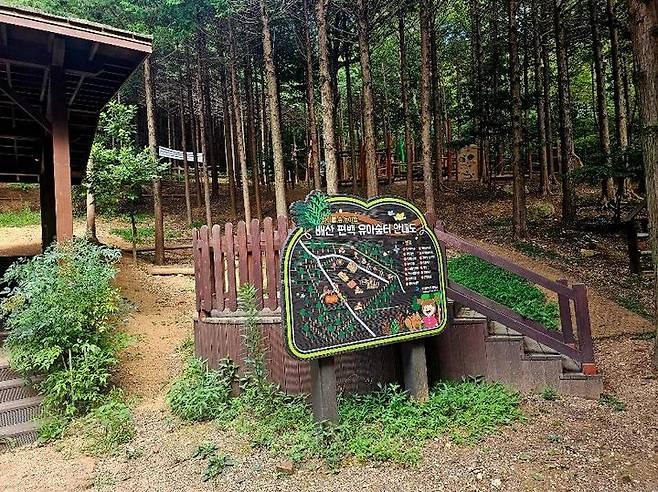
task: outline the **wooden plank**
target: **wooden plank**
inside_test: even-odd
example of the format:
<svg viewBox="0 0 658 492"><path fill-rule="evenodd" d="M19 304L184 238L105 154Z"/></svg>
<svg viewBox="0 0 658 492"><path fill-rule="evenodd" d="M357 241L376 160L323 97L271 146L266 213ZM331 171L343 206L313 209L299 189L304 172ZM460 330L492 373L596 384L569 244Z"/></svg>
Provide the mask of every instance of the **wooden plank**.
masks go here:
<svg viewBox="0 0 658 492"><path fill-rule="evenodd" d="M239 285L241 286L250 282L249 275L248 257L247 238L247 233L245 221L239 221L238 223L236 236L239 270L238 268L239 280Z"/></svg>
<svg viewBox="0 0 658 492"><path fill-rule="evenodd" d="M267 217L264 221L265 257L266 268L267 288L268 295L267 306L274 311L278 306L277 291L279 287L279 277L277 276L276 265L276 259L274 247L274 231L271 217Z"/></svg>
<svg viewBox="0 0 658 492"><path fill-rule="evenodd" d="M532 282L555 292L560 293L570 298L574 298L574 291L568 287L546 278L535 272L504 258L487 251L479 246L451 234L444 232L439 229L435 229L435 233L440 241L451 247L467 252L484 260L505 269L522 277Z"/></svg>
<svg viewBox="0 0 658 492"><path fill-rule="evenodd" d="M224 255L222 250L221 231L220 225L215 224L212 229L211 243L213 250L213 264L215 295L215 299L214 308L223 312L225 305L224 271Z"/></svg>
<svg viewBox="0 0 658 492"><path fill-rule="evenodd" d="M427 372L427 366L424 339L414 341L401 344L401 349L404 377L405 388L411 397L418 401L422 402L427 401L429 394L429 390Z"/></svg>
<svg viewBox="0 0 658 492"><path fill-rule="evenodd" d="M236 280L235 257L233 227L232 223L226 223L224 231L224 236L225 240L223 241L224 249L226 256L226 261L227 277L228 281L227 286L227 296L226 309L233 311L237 311L237 285Z"/></svg>
<svg viewBox="0 0 658 492"><path fill-rule="evenodd" d="M277 220L277 236L275 236L275 250L276 254L275 261L275 277L277 280L277 286L280 285L281 273L280 269L281 263L281 255L283 246L288 234L288 222L287 217L279 216ZM280 289L278 286L277 291L282 301Z"/></svg>
<svg viewBox="0 0 658 492"><path fill-rule="evenodd" d="M591 333L591 324L588 303L587 291L585 285L576 283L573 287L576 293L575 308L576 323L578 338L578 347L582 357L580 361L583 363L583 372L585 372L585 365L588 365L587 370L591 372L585 374L592 374L596 372L594 364L593 343Z"/></svg>
<svg viewBox="0 0 658 492"><path fill-rule="evenodd" d="M312 397L313 411L316 422L325 422L325 421L337 423L338 419L336 384L336 377L333 356L312 361L311 362Z"/></svg>
<svg viewBox="0 0 658 492"><path fill-rule="evenodd" d="M199 231L200 263L201 300L200 309L208 313L212 310L211 288L212 284L211 277L211 267L209 247L209 242L208 227L204 225Z"/></svg>
<svg viewBox="0 0 658 492"><path fill-rule="evenodd" d="M258 309L263 309L263 290L262 267L260 223L258 219L253 219L251 223L251 261L249 267L249 275L250 281L256 290L256 302Z"/></svg>
<svg viewBox="0 0 658 492"><path fill-rule="evenodd" d="M193 229L193 251L195 276L195 288L196 308L197 312L201 310L201 297L202 293L201 272L201 254L199 238L199 233L198 229Z"/></svg>
<svg viewBox="0 0 658 492"><path fill-rule="evenodd" d="M560 315L561 327L565 343L570 344L574 344L574 335L571 315L570 298L558 293L558 302ZM558 279L557 282L563 285L568 285L566 279Z"/></svg>

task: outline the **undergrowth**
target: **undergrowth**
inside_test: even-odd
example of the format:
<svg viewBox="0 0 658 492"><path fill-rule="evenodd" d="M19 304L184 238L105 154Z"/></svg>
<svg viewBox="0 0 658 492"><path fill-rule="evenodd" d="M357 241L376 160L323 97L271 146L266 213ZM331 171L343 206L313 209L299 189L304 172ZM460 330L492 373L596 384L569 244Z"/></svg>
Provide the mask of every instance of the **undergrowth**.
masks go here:
<svg viewBox="0 0 658 492"><path fill-rule="evenodd" d="M466 287L479 293L485 297L502 304L510 308L525 317L542 324L550 329L559 329L559 310L557 304L549 300L541 290L521 277L472 255L463 255L455 258L448 259L447 264L450 279Z"/></svg>
<svg viewBox="0 0 658 492"><path fill-rule="evenodd" d="M138 226L136 229L136 243L141 244L152 242L155 236L155 228L152 226ZM121 227L119 228L113 228L111 231L112 234L119 237L127 242L132 242L132 231L131 227ZM181 231L168 228L165 228L165 239L179 239L183 237L184 233Z"/></svg>
<svg viewBox="0 0 658 492"><path fill-rule="evenodd" d="M0 227L21 227L40 224L41 220L40 211L34 211L28 208L25 208L19 211L6 211L0 212Z"/></svg>
<svg viewBox="0 0 658 492"><path fill-rule="evenodd" d="M387 385L368 395L341 396L338 401L339 421L337 425L316 425L306 396L288 396L266 380L264 345L254 317L253 288L245 287L240 291L240 308L248 314L244 332L247 351L244 375L240 378L241 394L231 398L228 367L235 367L225 360L217 371L210 370L205 363L193 358L188 359L188 366L179 380L174 383L167 398L174 413L187 420L214 420L220 427L232 429L246 436L252 446L267 449L271 454L298 462L319 458L333 468L348 461L381 462L388 461L407 466L419 464L426 441L444 433L457 443L472 444L503 426L523 418L519 405L520 397L501 385L469 381L440 383L431 390L429 400L423 403L412 400L398 385ZM208 411L189 411L188 407L204 408Z"/></svg>

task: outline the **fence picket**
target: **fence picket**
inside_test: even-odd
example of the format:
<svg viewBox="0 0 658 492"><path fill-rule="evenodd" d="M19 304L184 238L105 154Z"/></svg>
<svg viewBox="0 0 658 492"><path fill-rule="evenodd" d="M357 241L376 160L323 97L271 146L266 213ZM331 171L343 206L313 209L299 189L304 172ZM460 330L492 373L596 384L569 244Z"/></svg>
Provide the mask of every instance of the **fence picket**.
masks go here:
<svg viewBox="0 0 658 492"><path fill-rule="evenodd" d="M278 304L277 300L278 278L276 275L276 259L274 245L274 237L273 222L271 217L266 217L263 222L264 229L265 249L266 272L268 300L267 301L267 307L273 310L277 309Z"/></svg>
<svg viewBox="0 0 658 492"><path fill-rule="evenodd" d="M249 276L247 237L246 223L243 221L239 221L237 228L236 241L238 256L238 261L239 287L250 281Z"/></svg>
<svg viewBox="0 0 658 492"><path fill-rule="evenodd" d="M200 280L202 285L201 294L201 304L200 309L208 313L212 310L212 291L211 264L209 248L209 233L207 225L200 228L198 244L200 249Z"/></svg>
<svg viewBox="0 0 658 492"><path fill-rule="evenodd" d="M211 244L213 251L213 258L214 268L213 270L215 286L215 297L214 308L220 311L224 311L225 301L224 276L224 255L222 250L221 229L219 225L214 225L212 229Z"/></svg>
<svg viewBox="0 0 658 492"><path fill-rule="evenodd" d="M261 236L260 221L257 219L253 219L251 223L250 235L251 237L251 260L249 264L249 273L250 283L256 288L256 303L258 308L262 310L263 304L263 290L262 267L261 244Z"/></svg>
<svg viewBox="0 0 658 492"><path fill-rule="evenodd" d="M230 311L237 311L237 291L236 278L235 255L235 250L233 230L233 223L226 223L225 228L225 237L224 246L226 257L226 263L228 283L227 288L227 299L226 308Z"/></svg>

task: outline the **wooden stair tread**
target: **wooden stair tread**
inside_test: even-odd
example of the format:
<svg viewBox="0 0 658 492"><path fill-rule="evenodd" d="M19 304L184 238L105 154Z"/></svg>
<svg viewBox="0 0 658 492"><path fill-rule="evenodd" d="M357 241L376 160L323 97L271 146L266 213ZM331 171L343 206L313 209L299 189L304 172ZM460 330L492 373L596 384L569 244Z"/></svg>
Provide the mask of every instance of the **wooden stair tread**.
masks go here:
<svg viewBox="0 0 658 492"><path fill-rule="evenodd" d="M30 421L3 427L0 427L0 437L10 437L30 432L37 432L39 425L34 421Z"/></svg>
<svg viewBox="0 0 658 492"><path fill-rule="evenodd" d="M44 397L38 396L33 397L25 398L4 403L0 403L0 412L6 412L14 410L26 408L33 407L40 405Z"/></svg>

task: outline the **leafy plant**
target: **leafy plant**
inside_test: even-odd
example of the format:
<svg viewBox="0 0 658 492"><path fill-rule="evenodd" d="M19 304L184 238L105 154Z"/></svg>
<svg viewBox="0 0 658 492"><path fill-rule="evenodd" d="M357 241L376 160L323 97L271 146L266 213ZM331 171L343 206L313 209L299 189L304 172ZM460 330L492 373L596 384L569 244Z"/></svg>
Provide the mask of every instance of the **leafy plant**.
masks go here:
<svg viewBox="0 0 658 492"><path fill-rule="evenodd" d="M114 249L93 245L83 240L75 240L69 243L52 245L44 254L14 263L1 280L12 287L2 305L9 334L6 342L12 367L23 375L40 374L45 378L36 386L45 396L45 405L48 411L70 418L85 413L100 402L109 384L111 369L118 361L118 354L129 342L129 338L116 330L120 319L122 303L117 289L112 285L120 253Z"/></svg>
<svg viewBox="0 0 658 492"><path fill-rule="evenodd" d="M237 367L227 359L222 360L217 370L209 369L206 361L196 357L190 357L181 377L175 381L165 397L175 415L185 420L196 421L211 420L218 417L228 409L233 383L236 379Z"/></svg>
<svg viewBox="0 0 658 492"><path fill-rule="evenodd" d="M265 345L259 323L258 316L258 308L256 302L256 292L255 287L249 284L245 284L240 287L238 294L239 305L245 316L245 321L243 333L243 338L245 345L247 355L244 359L247 371L243 380L243 387L252 384L259 386L263 386L267 384L266 379L266 361L265 363L266 352Z"/></svg>
<svg viewBox="0 0 658 492"><path fill-rule="evenodd" d="M300 227L307 229L313 229L323 223L324 219L331 214L331 210L325 194L318 191L314 191L308 195L305 201L294 202L291 206L291 215L294 222Z"/></svg>
<svg viewBox="0 0 658 492"><path fill-rule="evenodd" d="M548 385L543 389L541 394L542 394L543 399L549 401L553 401L558 400L559 396L556 390L553 386Z"/></svg>
<svg viewBox="0 0 658 492"><path fill-rule="evenodd" d="M448 271L450 278L466 287L479 293L483 296L507 306L527 318L540 323L550 329L557 329L559 325L559 310L557 304L547 299L545 293L521 277L471 255L464 255L447 260Z"/></svg>
<svg viewBox="0 0 658 492"><path fill-rule="evenodd" d="M34 211L28 208L25 208L19 211L8 211L0 212L0 227L21 227L39 224L41 220L40 211Z"/></svg>
<svg viewBox="0 0 658 492"><path fill-rule="evenodd" d="M626 403L625 403L612 394L603 394L599 399L599 405L607 406L618 412L625 411L626 409Z"/></svg>
<svg viewBox="0 0 658 492"><path fill-rule="evenodd" d="M209 456L207 465L202 475L203 482L215 479L218 475L219 476L227 467L235 465L233 459L229 456L225 454L213 454Z"/></svg>
<svg viewBox="0 0 658 492"><path fill-rule="evenodd" d="M135 426L131 410L124 401L122 392L117 390L112 392L104 402L93 409L76 424L81 427L84 441L83 449L87 453L95 456L115 454L120 446L131 441L135 434Z"/></svg>

